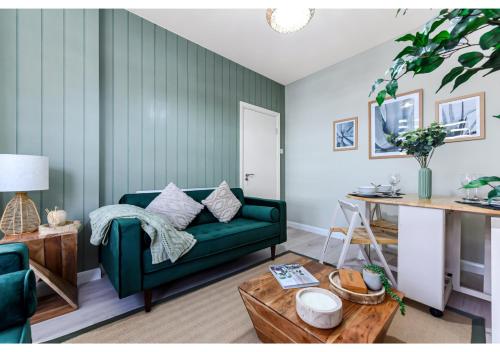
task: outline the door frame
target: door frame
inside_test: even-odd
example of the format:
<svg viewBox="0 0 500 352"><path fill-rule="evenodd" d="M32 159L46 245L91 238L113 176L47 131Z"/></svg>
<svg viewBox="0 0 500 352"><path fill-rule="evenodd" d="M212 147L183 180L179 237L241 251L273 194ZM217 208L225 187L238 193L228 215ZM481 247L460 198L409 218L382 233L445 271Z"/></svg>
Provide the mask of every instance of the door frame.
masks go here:
<svg viewBox="0 0 500 352"><path fill-rule="evenodd" d="M239 170L240 176L240 187L244 190L244 152L243 148L244 142L244 110L252 110L256 112L276 118L276 137L277 141L276 146L276 173L277 177L276 194L276 199L280 199L281 191L280 193L281 174L280 176L281 162L281 153L280 120L280 113L270 110L254 105L241 101L240 102L240 108L239 127L240 133L239 144L240 166Z"/></svg>

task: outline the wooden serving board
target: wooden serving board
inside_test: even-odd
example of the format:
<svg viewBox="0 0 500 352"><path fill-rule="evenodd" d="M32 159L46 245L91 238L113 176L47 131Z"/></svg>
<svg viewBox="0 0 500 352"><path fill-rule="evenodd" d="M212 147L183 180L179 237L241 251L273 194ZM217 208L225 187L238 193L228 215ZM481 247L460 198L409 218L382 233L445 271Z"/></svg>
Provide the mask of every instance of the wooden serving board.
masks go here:
<svg viewBox="0 0 500 352"><path fill-rule="evenodd" d="M358 304L374 305L383 302L385 297L385 289L383 288L379 291L374 291L368 290L367 294L358 293L356 292L350 291L342 287L338 270L335 270L329 274L330 289L342 298Z"/></svg>

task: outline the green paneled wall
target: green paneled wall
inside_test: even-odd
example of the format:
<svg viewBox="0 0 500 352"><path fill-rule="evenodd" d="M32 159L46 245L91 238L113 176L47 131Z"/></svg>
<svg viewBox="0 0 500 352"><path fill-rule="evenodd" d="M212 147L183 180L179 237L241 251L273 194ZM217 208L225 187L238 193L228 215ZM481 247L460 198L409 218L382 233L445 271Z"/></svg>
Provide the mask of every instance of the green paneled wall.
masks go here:
<svg viewBox="0 0 500 352"><path fill-rule="evenodd" d="M124 10L101 10L100 24L101 76L101 204L115 203L124 193L140 190L162 189L170 180L185 188L217 186L224 178L233 186L239 185L239 100L280 112L282 124L282 146L284 142L284 90L283 86Z"/></svg>
<svg viewBox="0 0 500 352"><path fill-rule="evenodd" d="M224 178L233 186L238 185L239 163L239 100L281 112L281 139L284 146L284 87L260 75L124 10L0 10L0 138L0 153L41 154L50 157L50 190L30 194L41 209L57 206L67 209L71 218L88 221L88 213L100 205L115 203L124 193L164 187L168 181L174 181L181 187L208 187L218 185ZM79 270L95 267L97 263L97 248L89 244L89 224L79 238ZM0 194L0 211L10 198L9 194Z"/></svg>
<svg viewBox="0 0 500 352"><path fill-rule="evenodd" d="M42 192L32 192L31 196L41 209L57 206L66 209L71 218L88 221L88 213L99 206L99 14L98 10L0 10L0 101L0 153L48 155L50 162L50 190ZM79 258L80 268L96 265L97 249L88 245L89 234L88 228L80 234ZM11 195L3 194L0 200L1 210ZM44 222L46 216L41 212Z"/></svg>

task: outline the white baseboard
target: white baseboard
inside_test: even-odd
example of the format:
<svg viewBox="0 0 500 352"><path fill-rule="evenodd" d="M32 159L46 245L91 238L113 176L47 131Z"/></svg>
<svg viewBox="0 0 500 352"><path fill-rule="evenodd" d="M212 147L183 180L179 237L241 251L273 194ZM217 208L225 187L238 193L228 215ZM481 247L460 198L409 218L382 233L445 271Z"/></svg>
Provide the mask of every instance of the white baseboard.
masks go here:
<svg viewBox="0 0 500 352"><path fill-rule="evenodd" d="M290 227L301 230L309 232L323 236L328 236L329 230L324 228L317 227L310 225L300 223L291 221L287 221L287 225ZM332 233L332 238L336 238L342 240L344 239L344 235L343 237L340 233Z"/></svg>
<svg viewBox="0 0 500 352"><path fill-rule="evenodd" d="M461 262L461 270L463 271L470 272L476 274L485 276L484 275L484 273L485 269L484 264L479 263L466 260L462 259Z"/></svg>
<svg viewBox="0 0 500 352"><path fill-rule="evenodd" d="M86 271L78 272L77 277L77 281L78 285L81 285L88 282L97 280L101 279L101 272L100 268L95 268Z"/></svg>

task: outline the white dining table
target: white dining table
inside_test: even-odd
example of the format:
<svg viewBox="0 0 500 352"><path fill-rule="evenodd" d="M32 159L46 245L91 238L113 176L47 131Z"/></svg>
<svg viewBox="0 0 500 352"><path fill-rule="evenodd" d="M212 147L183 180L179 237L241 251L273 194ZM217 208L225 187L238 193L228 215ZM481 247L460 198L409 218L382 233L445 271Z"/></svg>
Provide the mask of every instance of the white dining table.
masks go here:
<svg viewBox="0 0 500 352"><path fill-rule="evenodd" d="M454 197L435 196L427 200L419 199L417 195L408 194L398 198L379 198L348 195L347 197L364 202L367 219L371 219L374 205L392 205L398 207L398 279L397 288L404 293L406 297L426 305L438 312L443 311L452 290L477 297L491 302L492 332L492 343L500 343L500 210L457 203ZM485 227L478 230L478 234L484 234L484 277L482 290L475 290L461 285L461 218L464 213L480 214L486 216Z"/></svg>

